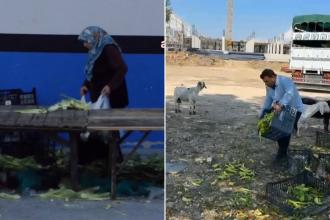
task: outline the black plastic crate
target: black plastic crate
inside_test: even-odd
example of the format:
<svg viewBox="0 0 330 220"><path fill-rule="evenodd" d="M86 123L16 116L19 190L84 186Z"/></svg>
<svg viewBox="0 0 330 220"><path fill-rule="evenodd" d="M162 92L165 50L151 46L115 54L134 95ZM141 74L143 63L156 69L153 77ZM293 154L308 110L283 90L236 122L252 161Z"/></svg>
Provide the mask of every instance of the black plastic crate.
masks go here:
<svg viewBox="0 0 330 220"><path fill-rule="evenodd" d="M0 90L0 105L18 105L20 101L19 98L19 94L23 92L22 91L21 89L11 89L7 90Z"/></svg>
<svg viewBox="0 0 330 220"><path fill-rule="evenodd" d="M0 90L0 105L37 105L36 93L36 89L34 87L31 92L24 92L20 89L14 89L4 90Z"/></svg>
<svg viewBox="0 0 330 220"><path fill-rule="evenodd" d="M3 143L13 143L20 142L21 140L21 132L15 131L9 131L5 132L1 132L0 135L0 146Z"/></svg>
<svg viewBox="0 0 330 220"><path fill-rule="evenodd" d="M318 153L318 158L316 158L317 162L317 166L316 171L315 170L317 176L325 178L330 182L330 153L320 153L319 155Z"/></svg>
<svg viewBox="0 0 330 220"><path fill-rule="evenodd" d="M303 149L305 150L297 150L293 149L288 151L288 170L290 174L295 175L300 173L304 171L306 167L313 168L314 163L311 151L309 150Z"/></svg>
<svg viewBox="0 0 330 220"><path fill-rule="evenodd" d="M311 172L305 171L291 178L286 179L281 181L266 184L266 199L273 205L277 206L280 210L285 212L290 215L294 214L313 215L317 214L326 210L330 205L330 183L324 179L316 178ZM323 194L322 205L318 205L314 204L302 209L295 209L288 204L287 201L289 199L295 199L288 192L290 186L296 186L301 184L305 184L306 186L315 188Z"/></svg>
<svg viewBox="0 0 330 220"><path fill-rule="evenodd" d="M275 115L271 123L269 131L262 137L264 137L275 141L286 136L291 135L292 131L293 131L294 123L296 118L297 110L294 108L290 106L286 106L279 114L275 114Z"/></svg>
<svg viewBox="0 0 330 220"><path fill-rule="evenodd" d="M36 93L36 89L34 87L31 92L24 92L20 89L16 89L0 90L0 105L37 105ZM11 132L0 132L0 145L2 144L6 144L10 143L17 144L17 143L22 141L22 136L23 132L20 132L15 131Z"/></svg>
<svg viewBox="0 0 330 220"><path fill-rule="evenodd" d="M19 96L19 100L20 100L19 104L22 105L37 105L36 93L36 89L34 87L32 91L33 92L22 92Z"/></svg>
<svg viewBox="0 0 330 220"><path fill-rule="evenodd" d="M316 146L321 147L325 147L330 148L330 133L323 131L317 131L316 134Z"/></svg>
<svg viewBox="0 0 330 220"><path fill-rule="evenodd" d="M29 156L34 156L39 162L42 161L46 160L46 162L49 160L48 155L49 154L44 152L48 151L50 150L46 147L50 144L49 143L48 137L41 133L36 131L26 131L24 132L18 132L20 136L19 135L20 139L17 141L12 140L7 142L0 142L0 153L3 154L8 155L19 158L23 158Z"/></svg>

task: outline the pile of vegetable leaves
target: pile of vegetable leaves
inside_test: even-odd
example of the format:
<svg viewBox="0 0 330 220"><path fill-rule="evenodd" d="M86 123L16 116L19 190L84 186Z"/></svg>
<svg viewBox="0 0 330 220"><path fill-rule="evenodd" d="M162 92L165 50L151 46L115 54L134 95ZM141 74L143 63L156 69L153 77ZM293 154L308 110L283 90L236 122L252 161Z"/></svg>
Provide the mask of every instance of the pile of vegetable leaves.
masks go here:
<svg viewBox="0 0 330 220"><path fill-rule="evenodd" d="M288 189L288 193L294 198L292 199L288 199L287 201L288 205L289 205L295 209L301 209L314 204L318 205L322 205L322 199L323 199L322 195L317 189L310 187L309 187L304 184L302 184L295 186L290 186Z"/></svg>
<svg viewBox="0 0 330 220"><path fill-rule="evenodd" d="M16 112L30 114L37 114L50 112L60 110L74 109L78 110L82 110L86 111L90 110L90 107L88 103L86 103L74 98L66 96L64 96L65 98L61 101L47 108L42 108L26 109L16 110Z"/></svg>
<svg viewBox="0 0 330 220"><path fill-rule="evenodd" d="M275 114L276 113L272 112L270 113L266 113L264 117L258 121L257 126L258 126L259 136L263 136L268 132L273 118Z"/></svg>
<svg viewBox="0 0 330 220"><path fill-rule="evenodd" d="M4 155L0 154L0 168L6 170L15 170L17 171L29 169L40 169L43 167L39 164L38 164L32 156L20 159L21 158L16 158L8 155Z"/></svg>

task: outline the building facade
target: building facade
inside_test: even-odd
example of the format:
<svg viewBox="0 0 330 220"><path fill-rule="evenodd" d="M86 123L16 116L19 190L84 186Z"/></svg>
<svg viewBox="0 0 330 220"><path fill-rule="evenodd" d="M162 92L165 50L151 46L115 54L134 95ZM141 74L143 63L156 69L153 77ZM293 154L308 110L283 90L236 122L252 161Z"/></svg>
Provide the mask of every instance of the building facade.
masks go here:
<svg viewBox="0 0 330 220"><path fill-rule="evenodd" d="M193 26L189 25L189 24L184 22L180 17L173 13L172 13L170 17L169 22L166 23L166 46L167 50L178 50L195 49L199 49L201 46L201 42L199 38L195 33L197 31L193 31Z"/></svg>

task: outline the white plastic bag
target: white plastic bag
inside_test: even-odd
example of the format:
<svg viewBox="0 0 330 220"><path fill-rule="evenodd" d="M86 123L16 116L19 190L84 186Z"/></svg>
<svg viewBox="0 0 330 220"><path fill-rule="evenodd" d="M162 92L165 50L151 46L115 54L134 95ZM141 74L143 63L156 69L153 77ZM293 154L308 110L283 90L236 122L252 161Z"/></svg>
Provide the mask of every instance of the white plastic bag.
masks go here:
<svg viewBox="0 0 330 220"><path fill-rule="evenodd" d="M98 98L96 102L92 103L93 102L89 102L87 103L86 101L86 97L84 96L81 97L81 102L82 102L86 103L92 108L90 109L109 109L110 107L110 105L108 97L105 97L107 96L101 94Z"/></svg>
<svg viewBox="0 0 330 220"><path fill-rule="evenodd" d="M109 100L107 96L101 94L98 98L96 102L95 103L91 103L91 109L109 109L110 107L110 105Z"/></svg>
<svg viewBox="0 0 330 220"><path fill-rule="evenodd" d="M86 104L90 105L90 108L95 110L96 109L109 109L110 107L110 105L109 100L107 96L101 94L98 98L96 102L92 103L90 102ZM80 134L80 136L83 141L87 141L90 134L91 133L87 131L85 132ZM82 96L81 99L81 101L86 103L86 99L85 96ZM105 133L104 135L103 133L104 139L106 141Z"/></svg>

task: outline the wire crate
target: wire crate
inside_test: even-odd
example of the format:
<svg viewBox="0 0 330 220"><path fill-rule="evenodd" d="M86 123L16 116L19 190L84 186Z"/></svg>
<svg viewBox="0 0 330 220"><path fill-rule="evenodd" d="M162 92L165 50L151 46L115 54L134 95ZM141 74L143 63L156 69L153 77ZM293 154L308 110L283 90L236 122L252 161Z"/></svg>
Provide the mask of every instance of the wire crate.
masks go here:
<svg viewBox="0 0 330 220"><path fill-rule="evenodd" d="M330 148L330 133L323 131L316 131L316 146L321 147L325 147Z"/></svg>
<svg viewBox="0 0 330 220"><path fill-rule="evenodd" d="M274 205L284 212L291 215L293 214L314 215L324 211L330 206L330 182L326 181L325 179L317 178L309 171L305 171L291 178L286 179L281 181L271 183L267 183L266 188L266 198L270 203L270 204ZM304 208L299 209L295 209L288 204L288 199L294 199L293 195L290 195L288 191L290 186L294 187L301 184L305 184L306 186L316 188L320 192L321 192L323 197L321 205L312 204Z"/></svg>
<svg viewBox="0 0 330 220"><path fill-rule="evenodd" d="M288 150L288 170L290 174L295 175L300 173L304 171L306 167L308 167L312 168L312 165L314 165L313 160L312 154L310 150L305 150L307 149L301 150L299 150L292 149Z"/></svg>
<svg viewBox="0 0 330 220"><path fill-rule="evenodd" d="M330 182L330 153L319 153L315 159L316 161L317 159L317 165L315 170L316 176L324 178L328 181Z"/></svg>

